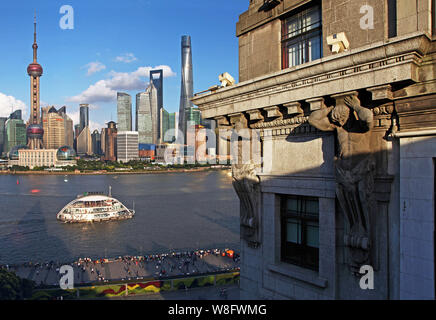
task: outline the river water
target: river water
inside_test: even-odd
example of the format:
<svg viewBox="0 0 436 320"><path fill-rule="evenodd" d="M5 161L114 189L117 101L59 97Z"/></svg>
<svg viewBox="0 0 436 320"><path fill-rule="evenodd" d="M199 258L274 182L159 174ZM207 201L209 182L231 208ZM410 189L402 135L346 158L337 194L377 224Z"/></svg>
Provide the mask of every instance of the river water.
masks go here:
<svg viewBox="0 0 436 320"><path fill-rule="evenodd" d="M231 248L239 250L239 202L226 170L205 172L122 175L69 175L66 183L64 175L0 175L0 264L11 264L32 261L53 261L66 262L81 257L116 257L122 255L138 255L206 248ZM56 214L79 194L88 191L107 192L112 185L112 195L130 208L134 207L136 211L135 217L129 220L98 223L76 224L64 224L56 220Z"/></svg>

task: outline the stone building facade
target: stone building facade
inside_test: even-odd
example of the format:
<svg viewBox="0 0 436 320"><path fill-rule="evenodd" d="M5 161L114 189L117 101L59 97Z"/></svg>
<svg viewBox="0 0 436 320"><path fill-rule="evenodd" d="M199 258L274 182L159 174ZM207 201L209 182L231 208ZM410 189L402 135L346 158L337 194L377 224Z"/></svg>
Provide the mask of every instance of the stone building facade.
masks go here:
<svg viewBox="0 0 436 320"><path fill-rule="evenodd" d="M241 137L230 147L240 159L244 140L250 141L252 150L259 149L259 153L250 152L249 161L233 163L233 184L241 202L241 297L253 299L435 299L435 238L436 88L436 54L434 23L434 1L380 0L250 0L248 10L240 15L236 30L239 41L239 84L194 96L193 101L201 110L203 118L217 120L218 129L231 132ZM230 149L220 145L219 151Z"/></svg>

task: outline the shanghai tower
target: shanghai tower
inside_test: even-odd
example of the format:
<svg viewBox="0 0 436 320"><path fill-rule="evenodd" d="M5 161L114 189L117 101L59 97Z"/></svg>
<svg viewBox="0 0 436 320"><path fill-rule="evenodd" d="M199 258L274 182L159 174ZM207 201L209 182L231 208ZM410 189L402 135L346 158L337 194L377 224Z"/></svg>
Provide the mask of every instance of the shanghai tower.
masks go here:
<svg viewBox="0 0 436 320"><path fill-rule="evenodd" d="M179 130L182 131L184 136L186 136L186 118L187 114L193 106L193 105L190 99L193 98L193 76L192 57L191 40L190 36L182 36L181 45L182 69L181 76L181 92L179 112Z"/></svg>

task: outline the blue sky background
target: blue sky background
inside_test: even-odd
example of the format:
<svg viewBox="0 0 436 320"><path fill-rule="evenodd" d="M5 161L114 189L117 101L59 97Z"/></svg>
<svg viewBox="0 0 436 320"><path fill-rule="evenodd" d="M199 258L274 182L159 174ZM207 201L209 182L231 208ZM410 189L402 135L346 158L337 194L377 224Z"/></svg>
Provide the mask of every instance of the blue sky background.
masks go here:
<svg viewBox="0 0 436 320"><path fill-rule="evenodd" d="M144 91L148 82L148 69L164 65L164 107L171 112L178 111L180 95L181 70L181 35L190 35L192 40L194 84L194 92L198 92L218 83L218 74L228 72L238 80L238 40L235 35L236 25L240 14L248 9L249 0L187 0L104 0L37 0L2 0L0 4L0 116L8 116L12 109L24 108L25 121L29 115L30 85L26 69L32 61L33 25L34 9L37 13L38 31L38 61L45 70L41 80L41 105L67 106L67 111L77 124L79 103L91 103L92 107L90 111L91 129L100 128L109 120L116 120L116 91L131 93L134 113L136 93ZM62 5L71 5L74 10L74 30L64 30L60 28L59 21L63 15L58 12Z"/></svg>

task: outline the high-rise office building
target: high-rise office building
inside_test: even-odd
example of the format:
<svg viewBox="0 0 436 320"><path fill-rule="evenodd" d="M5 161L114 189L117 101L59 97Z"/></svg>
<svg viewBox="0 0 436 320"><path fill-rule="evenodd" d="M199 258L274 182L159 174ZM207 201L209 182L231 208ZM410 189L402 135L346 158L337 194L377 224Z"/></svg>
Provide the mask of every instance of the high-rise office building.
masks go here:
<svg viewBox="0 0 436 320"><path fill-rule="evenodd" d="M66 114L66 108L65 106L56 111L54 107L47 106L41 108L41 120L43 127L44 131L43 140L43 144L44 148L60 148L61 146L65 146L74 147L74 141L73 122L71 118ZM59 128L62 123L63 125L63 129ZM77 124L78 128L81 126ZM77 135L78 137L79 131Z"/></svg>
<svg viewBox="0 0 436 320"><path fill-rule="evenodd" d="M132 129L132 105L131 96L128 94L122 92L118 92L117 95L117 124L118 130L123 131L131 131Z"/></svg>
<svg viewBox="0 0 436 320"><path fill-rule="evenodd" d="M57 110L52 106L45 114L45 110L43 110L43 118L42 122L44 131L43 141L43 145L45 149L57 149L65 145L65 133L64 118L58 114Z"/></svg>
<svg viewBox="0 0 436 320"><path fill-rule="evenodd" d="M91 133L92 145L92 150L94 155L100 155L102 154L101 149L101 135L98 130L94 130L92 134Z"/></svg>
<svg viewBox="0 0 436 320"><path fill-rule="evenodd" d="M138 132L134 131L118 131L117 134L117 161L126 162L133 160L139 160L138 137Z"/></svg>
<svg viewBox="0 0 436 320"><path fill-rule="evenodd" d="M22 145L26 145L26 126L23 120L19 119L8 119L6 123L6 129L5 127L6 135L5 148L4 152L9 152L13 147Z"/></svg>
<svg viewBox="0 0 436 320"><path fill-rule="evenodd" d="M162 69L158 69L156 70L151 70L150 73L150 82L153 83L154 87L156 88L157 94L157 124L160 124L161 120L160 117L161 113L161 109L163 109L163 71ZM161 139L160 135L160 131L159 130L157 139L159 140Z"/></svg>
<svg viewBox="0 0 436 320"><path fill-rule="evenodd" d="M176 112L172 113L168 113L164 108L162 108L160 114L160 120L161 118L160 125L160 143L167 142L171 143L175 141L176 137L176 135L175 134L170 137L168 137L168 130L172 129L176 129L177 114ZM167 137L165 137L165 134L167 134Z"/></svg>
<svg viewBox="0 0 436 320"><path fill-rule="evenodd" d="M72 119L66 114L66 107L64 106L58 110L58 114L64 119L64 123L65 139L64 145L71 147L73 147L74 143L73 123Z"/></svg>
<svg viewBox="0 0 436 320"><path fill-rule="evenodd" d="M152 111L151 111L150 90L136 94L136 111L135 128L138 133L139 137L139 143L143 144L152 144L153 142Z"/></svg>
<svg viewBox="0 0 436 320"><path fill-rule="evenodd" d="M59 115L60 114L66 114L66 106L64 106L60 108L58 110Z"/></svg>
<svg viewBox="0 0 436 320"><path fill-rule="evenodd" d="M162 143L164 140L164 136L167 131L168 131L169 127L169 114L163 107L160 111L160 138L159 143Z"/></svg>
<svg viewBox="0 0 436 320"><path fill-rule="evenodd" d="M90 130L88 126L84 127L86 128L83 128L78 137L76 142L77 144L77 154L80 156L88 155L92 155L92 140Z"/></svg>
<svg viewBox="0 0 436 320"><path fill-rule="evenodd" d="M5 143L7 138L6 133L6 122L8 118L4 117L0 117L0 157L5 150Z"/></svg>
<svg viewBox="0 0 436 320"><path fill-rule="evenodd" d="M16 110L10 114L9 118L12 119L18 119L22 120L22 110L18 109L20 110Z"/></svg>
<svg viewBox="0 0 436 320"><path fill-rule="evenodd" d="M76 124L75 126L74 124L74 139L76 140L80 133L80 124Z"/></svg>
<svg viewBox="0 0 436 320"><path fill-rule="evenodd" d="M76 151L77 154L77 139L80 133L80 124L76 124L75 126L74 124L74 144L73 146Z"/></svg>
<svg viewBox="0 0 436 320"><path fill-rule="evenodd" d="M193 106L193 105L190 99L193 97L193 76L192 55L191 40L190 36L182 36L181 45L181 58L182 62L181 81L181 91L179 113L179 130L186 136L186 128L187 114Z"/></svg>
<svg viewBox="0 0 436 320"><path fill-rule="evenodd" d="M104 155L105 153L105 142L106 138L105 134L106 134L105 128L102 128L101 131L100 136L101 134L101 155Z"/></svg>
<svg viewBox="0 0 436 320"><path fill-rule="evenodd" d="M105 144L104 150L105 149L104 157L102 157L102 160L107 161L116 161L117 149L117 126L115 122L111 121L107 124L107 128L103 129L105 130L104 136Z"/></svg>
<svg viewBox="0 0 436 320"><path fill-rule="evenodd" d="M177 134L178 124L178 112L173 112L175 113L170 113L169 122L169 126L170 130L172 128L176 130L176 134Z"/></svg>
<svg viewBox="0 0 436 320"><path fill-rule="evenodd" d="M31 149L38 149L42 148L43 129L41 124L40 113L40 78L43 73L43 69L41 65L37 62L37 52L38 46L36 40L36 18L35 16L34 27L34 42L32 46L33 50L33 62L27 67L27 72L30 77L31 81L31 99L30 103L31 109L29 123L26 132L28 140L28 147Z"/></svg>
<svg viewBox="0 0 436 320"><path fill-rule="evenodd" d="M137 126L136 128L139 134L139 143L156 144L159 142L160 132L160 122L158 122L159 116L159 111L157 101L157 91L154 85L151 81L145 92L139 93L137 96Z"/></svg>
<svg viewBox="0 0 436 320"><path fill-rule="evenodd" d="M77 135L76 136L77 138L80 133L85 127L89 126L89 104L80 104L80 118L79 131Z"/></svg>
<svg viewBox="0 0 436 320"><path fill-rule="evenodd" d="M151 70L150 73L150 82L152 82L155 87L157 91L157 101L158 107L159 109L163 108L163 71L162 69L158 69L156 70Z"/></svg>
<svg viewBox="0 0 436 320"><path fill-rule="evenodd" d="M192 125L200 125L201 123L201 113L199 109L193 107L188 110L187 111L186 116L186 120L189 125L189 123Z"/></svg>

